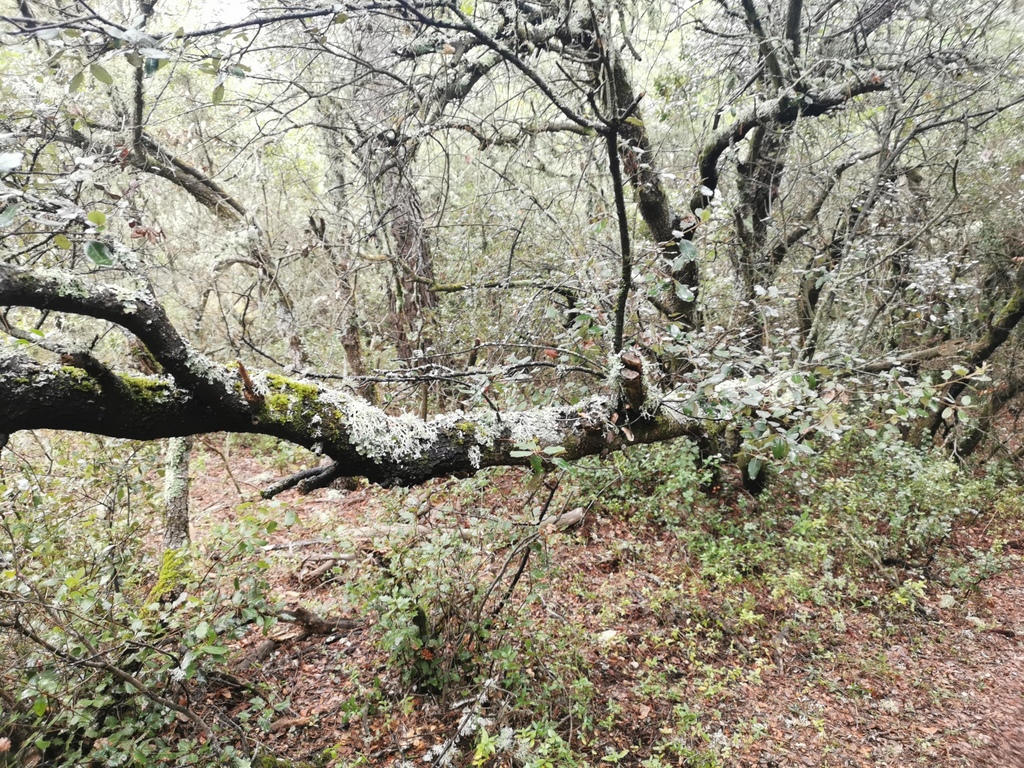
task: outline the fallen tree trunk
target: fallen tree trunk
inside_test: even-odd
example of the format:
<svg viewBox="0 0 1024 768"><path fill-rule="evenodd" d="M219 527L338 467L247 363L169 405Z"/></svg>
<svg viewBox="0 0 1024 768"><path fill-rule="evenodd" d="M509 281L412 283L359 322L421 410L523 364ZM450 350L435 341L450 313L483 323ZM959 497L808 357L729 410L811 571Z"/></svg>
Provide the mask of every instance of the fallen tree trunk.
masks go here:
<svg viewBox="0 0 1024 768"><path fill-rule="evenodd" d="M647 385L649 409L632 406L627 418L620 393L593 396L579 403L505 413L486 410L449 412L426 422L413 415L390 415L350 392L319 383L217 363L197 352L181 337L151 293L106 285L94 285L70 275L0 264L0 304L74 313L116 323L135 334L167 372L164 376L140 376L112 371L86 351L66 357L67 365L47 365L19 355L0 360L0 399L7 404L0 416L0 435L41 427L144 440L220 431L265 434L287 440L334 459L344 477L362 477L384 486L416 484L434 477L473 473L488 466L529 466L536 457L547 460L546 448L559 447L565 461L618 449L628 444L662 441L684 436L699 437L707 431L707 421L682 415L681 401L661 398L652 382ZM523 450L524 444L536 448L532 455Z"/></svg>

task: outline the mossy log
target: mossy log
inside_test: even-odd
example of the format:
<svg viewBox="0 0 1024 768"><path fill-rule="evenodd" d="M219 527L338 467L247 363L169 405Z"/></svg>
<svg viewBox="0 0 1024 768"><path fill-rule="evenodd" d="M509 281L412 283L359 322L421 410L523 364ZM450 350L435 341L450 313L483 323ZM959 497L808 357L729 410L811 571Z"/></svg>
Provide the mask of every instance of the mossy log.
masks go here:
<svg viewBox="0 0 1024 768"><path fill-rule="evenodd" d="M706 430L707 421L687 416L681 399L655 397L653 383L636 380L644 368L630 351L626 364L616 360L616 369L631 374L624 390L659 405L630 420L628 431L616 428L621 382L608 394L599 394L577 403L500 414L492 410L454 411L425 421L412 414L390 415L347 390L317 382L217 363L196 351L180 336L155 298L147 292L93 284L69 275L0 264L0 304L80 314L116 323L135 334L166 372L163 376L139 376L115 372L101 377L73 365L45 365L21 355L0 360L0 396L8 406L0 414L0 434L45 427L144 440L221 431L265 434L287 440L334 459L338 476L361 477L385 486L417 484L433 477L471 474L485 467L514 465L529 466L534 456L523 456L522 445L536 445L543 461L550 460L545 448L560 447L560 457L569 461L639 443L662 441L685 436L699 438Z"/></svg>

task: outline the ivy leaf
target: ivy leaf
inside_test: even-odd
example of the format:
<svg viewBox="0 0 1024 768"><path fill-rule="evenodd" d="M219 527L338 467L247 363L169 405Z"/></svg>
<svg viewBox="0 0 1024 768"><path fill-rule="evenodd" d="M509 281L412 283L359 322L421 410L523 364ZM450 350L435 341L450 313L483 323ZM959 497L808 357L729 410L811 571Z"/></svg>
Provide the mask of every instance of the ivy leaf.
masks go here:
<svg viewBox="0 0 1024 768"><path fill-rule="evenodd" d="M212 95L212 102L214 105L218 105L223 102L225 89L223 84L218 84L214 89Z"/></svg>
<svg viewBox="0 0 1024 768"><path fill-rule="evenodd" d="M89 241L86 246L86 256L98 266L108 266L113 264L110 251L108 247L105 243L98 241Z"/></svg>
<svg viewBox="0 0 1024 768"><path fill-rule="evenodd" d="M84 81L84 69L74 75L68 86L69 93L75 93L80 89Z"/></svg>
<svg viewBox="0 0 1024 768"><path fill-rule="evenodd" d="M113 85L113 79L109 72L102 66L96 63L92 63L90 66L90 72L95 79L105 84L109 85Z"/></svg>
<svg viewBox="0 0 1024 768"><path fill-rule="evenodd" d="M107 219L106 215L102 212L98 210L93 210L87 214L87 220L98 226L102 226L106 223Z"/></svg>
<svg viewBox="0 0 1024 768"><path fill-rule="evenodd" d="M756 479L762 468L762 463L759 459L753 458L749 460L747 468L747 473L750 479Z"/></svg>

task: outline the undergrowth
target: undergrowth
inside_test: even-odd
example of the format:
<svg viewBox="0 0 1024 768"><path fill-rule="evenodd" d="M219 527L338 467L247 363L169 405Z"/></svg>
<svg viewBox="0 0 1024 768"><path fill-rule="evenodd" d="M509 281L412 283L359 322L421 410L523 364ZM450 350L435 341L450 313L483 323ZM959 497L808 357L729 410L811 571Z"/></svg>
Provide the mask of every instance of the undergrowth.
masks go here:
<svg viewBox="0 0 1024 768"><path fill-rule="evenodd" d="M940 454L852 431L777 477L763 495L751 497L727 469L704 465L688 442L644 447L546 473L495 472L409 491L380 492L384 523L421 531L374 541L348 568L340 568L326 589L366 624L359 641L372 644L382 667L347 671L364 691L340 705L343 724L377 722L385 730L420 707L461 712L456 728L431 748L432 765L586 766L596 764L722 766L765 733L757 718L723 728L722 704L792 662L840 696L863 697L866 684L837 684L826 671L838 664L861 665L869 676L891 672L845 656L844 639L851 624L881 635L898 634L947 610L967 614L977 586L1012 562L1001 537L1020 512L1015 483L1000 466L970 471ZM159 452L127 443L98 440L86 459L79 444L44 445L5 461L0 486L4 504L0 532L11 545L0 556L0 667L5 698L0 733L19 760L36 756L53 765L250 764L257 742L288 703L278 686L250 687L230 709L207 705L211 681L221 680L243 633L275 623L262 545L277 524L278 508L241 505L233 524L220 526L192 551L178 590L161 600L153 597L160 559L153 527L159 519ZM576 531L537 526L570 510L584 513ZM332 747L321 760L338 766L365 764Z"/></svg>
<svg viewBox="0 0 1024 768"><path fill-rule="evenodd" d="M268 626L273 622L262 565L252 559L264 531L259 522L243 519L237 527L209 544L213 558L197 550L175 559L179 566L173 590L156 594L161 554L147 542L159 541L160 495L152 482L162 472L157 446L106 440L44 442L42 438L6 453L0 480L0 534L6 543L0 551L0 733L4 746L0 760L56 766L99 765L200 765L244 759L234 745L238 725L207 719L194 707L224 666L233 644L250 625ZM274 708L257 698L237 718L268 719Z"/></svg>

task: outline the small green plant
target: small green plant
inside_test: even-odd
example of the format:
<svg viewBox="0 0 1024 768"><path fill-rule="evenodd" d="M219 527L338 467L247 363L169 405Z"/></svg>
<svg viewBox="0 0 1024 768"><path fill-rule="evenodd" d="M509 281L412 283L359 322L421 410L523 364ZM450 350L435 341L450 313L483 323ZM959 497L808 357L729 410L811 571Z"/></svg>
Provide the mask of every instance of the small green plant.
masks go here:
<svg viewBox="0 0 1024 768"><path fill-rule="evenodd" d="M673 443L637 446L627 451L616 453L601 462L591 460L583 461L569 470L574 483L578 486L581 502L607 514L649 521L665 525L678 525L691 511L703 495L700 489L711 483L714 468L702 463L696 445L682 440Z"/></svg>
<svg viewBox="0 0 1024 768"><path fill-rule="evenodd" d="M495 562L505 562L491 554L516 545L506 524L481 525L481 537L468 540L459 528L437 529L429 536L406 542L396 542L388 556L376 568L366 569L348 585L353 599L377 614L375 624L378 645L389 654L390 664L406 689L443 695L475 682L487 657L507 664L510 676L517 674L514 657L493 634L502 624L497 615L504 596L510 592L508 568L495 569ZM518 552L517 560L528 555L537 544L526 543ZM400 514L412 515L407 509Z"/></svg>
<svg viewBox="0 0 1024 768"><path fill-rule="evenodd" d="M229 645L252 624L267 626L272 620L263 571L246 561L236 576L237 554L252 550L255 526L224 540L220 558L207 563L197 551L175 559L174 590L155 590L161 557L142 546L149 533L145 521L158 521L161 495L149 482L161 458L157 449L119 441L95 441L88 460L80 459L76 442L48 446L50 473L33 475L30 464L4 465L0 485L0 533L11 544L0 557L0 685L13 694L0 713L0 733L9 738L15 759L41 759L50 766L97 764L113 766L235 764L240 760L218 721L205 719L185 703L227 659Z"/></svg>

